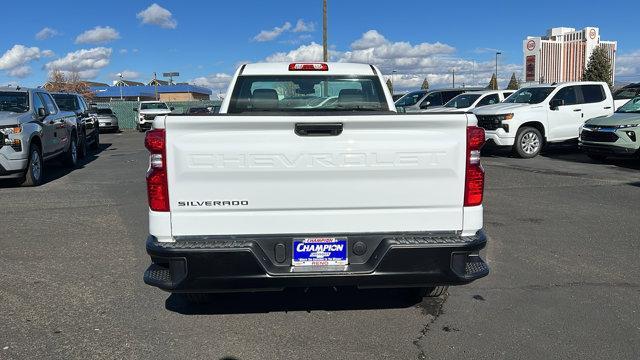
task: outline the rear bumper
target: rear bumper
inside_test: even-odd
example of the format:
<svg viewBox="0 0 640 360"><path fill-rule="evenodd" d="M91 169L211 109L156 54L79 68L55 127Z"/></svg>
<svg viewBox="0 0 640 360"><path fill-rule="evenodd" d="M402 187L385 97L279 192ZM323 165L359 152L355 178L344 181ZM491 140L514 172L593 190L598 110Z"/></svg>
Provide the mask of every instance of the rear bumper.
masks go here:
<svg viewBox="0 0 640 360"><path fill-rule="evenodd" d="M303 269L291 267L291 240L299 235L204 237L183 237L174 242L158 242L152 235L147 239L146 248L152 262L144 275L144 283L172 292L219 292L277 290L291 287L342 286L355 286L360 288L421 287L465 284L488 275L490 269L477 253L486 246L486 235L480 230L476 235L465 237L450 233L372 234L339 234L348 238L349 265L340 269ZM356 254L353 247L358 242L366 245L365 253Z"/></svg>
<svg viewBox="0 0 640 360"><path fill-rule="evenodd" d="M579 142L579 147L585 151L592 153L603 155L620 156L640 156L640 148L619 146L610 144L597 143L585 142Z"/></svg>

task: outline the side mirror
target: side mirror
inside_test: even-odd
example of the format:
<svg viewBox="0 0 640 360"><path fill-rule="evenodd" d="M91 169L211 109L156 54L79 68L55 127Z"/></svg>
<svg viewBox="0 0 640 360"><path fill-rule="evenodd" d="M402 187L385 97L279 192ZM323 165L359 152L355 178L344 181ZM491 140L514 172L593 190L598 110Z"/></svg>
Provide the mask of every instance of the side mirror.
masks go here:
<svg viewBox="0 0 640 360"><path fill-rule="evenodd" d="M138 112L138 108L133 108L134 113L135 112Z"/></svg>
<svg viewBox="0 0 640 360"><path fill-rule="evenodd" d="M556 111L554 110L558 110L559 107L564 105L564 100L562 99L552 99L550 102L550 109Z"/></svg>
<svg viewBox="0 0 640 360"><path fill-rule="evenodd" d="M172 106L171 108L170 106L170 110L173 111L176 109Z"/></svg>
<svg viewBox="0 0 640 360"><path fill-rule="evenodd" d="M426 101L422 103L421 102L420 107L421 109L425 109L429 107L431 105L430 101Z"/></svg>
<svg viewBox="0 0 640 360"><path fill-rule="evenodd" d="M37 114L40 119L45 118L47 115L47 113L45 109L43 108L38 108L37 110Z"/></svg>

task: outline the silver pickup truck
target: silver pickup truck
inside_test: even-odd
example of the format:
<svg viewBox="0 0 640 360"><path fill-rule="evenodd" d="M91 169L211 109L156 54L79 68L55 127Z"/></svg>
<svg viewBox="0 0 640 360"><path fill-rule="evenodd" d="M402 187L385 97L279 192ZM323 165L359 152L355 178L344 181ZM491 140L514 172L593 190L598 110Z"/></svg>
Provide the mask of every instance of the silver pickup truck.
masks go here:
<svg viewBox="0 0 640 360"><path fill-rule="evenodd" d="M12 179L24 186L37 186L42 182L44 173L44 162L62 155L65 164L71 167L76 167L78 156L78 139L76 125L76 115L71 112L61 111L49 93L42 89L31 89L16 87L0 87L0 179Z"/></svg>

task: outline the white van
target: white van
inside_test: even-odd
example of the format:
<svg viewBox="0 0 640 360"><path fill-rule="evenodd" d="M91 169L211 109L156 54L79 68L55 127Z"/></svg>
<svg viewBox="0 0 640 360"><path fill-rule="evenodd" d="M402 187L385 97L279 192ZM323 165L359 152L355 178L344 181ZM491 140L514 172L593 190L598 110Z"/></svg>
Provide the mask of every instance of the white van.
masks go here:
<svg viewBox="0 0 640 360"><path fill-rule="evenodd" d="M586 121L594 118L613 115L614 109L614 101L610 90L605 82L569 82L571 83L542 84L520 89L500 104L485 106L474 110L478 120L478 125L486 130L486 138L499 146L511 146L515 155L524 158L531 158L537 156L545 143L550 142L558 142L577 139L580 126Z"/></svg>

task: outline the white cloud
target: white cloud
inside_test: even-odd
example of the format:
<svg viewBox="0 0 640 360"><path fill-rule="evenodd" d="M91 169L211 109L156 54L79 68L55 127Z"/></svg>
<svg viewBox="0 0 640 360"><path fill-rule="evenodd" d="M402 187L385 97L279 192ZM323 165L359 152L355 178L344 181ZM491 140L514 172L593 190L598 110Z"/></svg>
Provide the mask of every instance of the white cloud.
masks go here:
<svg viewBox="0 0 640 360"><path fill-rule="evenodd" d="M306 45L302 45L296 49L292 50L287 53L283 52L276 53L264 59L268 62L284 62L307 61L321 61L323 56L323 50L321 45L314 42L309 43L311 44Z"/></svg>
<svg viewBox="0 0 640 360"><path fill-rule="evenodd" d="M408 42L391 42L376 30L369 30L352 43L348 51L330 50L330 61L368 63L378 66L384 74L390 75L395 69L396 73L394 77L396 89L405 90L419 88L426 77L433 87L451 86L452 82L452 69L455 69L456 87L464 83L467 86L484 86L488 84L495 67L494 61L490 60L480 62L455 57L455 48L449 45L438 42L413 44ZM288 52L278 52L267 57L264 61L271 62L322 61L322 46L314 42L300 46ZM511 64L500 64L500 75L499 80L500 86L506 86L513 71L519 78L522 70L521 65Z"/></svg>
<svg viewBox="0 0 640 360"><path fill-rule="evenodd" d="M47 27L45 27L37 33L36 32L35 38L38 40L43 40L59 35L59 33L57 30Z"/></svg>
<svg viewBox="0 0 640 360"><path fill-rule="evenodd" d="M640 80L640 49L629 53L617 55L616 60L616 81L624 82Z"/></svg>
<svg viewBox="0 0 640 360"><path fill-rule="evenodd" d="M224 73L217 73L204 77L199 77L194 79L190 81L192 84L209 88L216 90L226 90L231 80L231 75Z"/></svg>
<svg viewBox="0 0 640 360"><path fill-rule="evenodd" d="M275 39L279 36L286 31L290 30L292 26L290 22L286 22L280 27L275 27L271 30L263 30L252 39L259 42L271 41Z"/></svg>
<svg viewBox="0 0 640 360"><path fill-rule="evenodd" d="M97 26L94 28L86 31L77 36L75 40L75 44L102 44L110 42L119 39L120 37L119 33L115 29L108 26L105 27Z"/></svg>
<svg viewBox="0 0 640 360"><path fill-rule="evenodd" d="M30 62L40 59L42 57L48 57L53 56L53 52L50 50L41 50L37 47L27 47L21 44L17 44L5 52L0 58L0 70L6 70L8 76L23 78L27 76L31 73L31 69L29 65Z"/></svg>
<svg viewBox="0 0 640 360"><path fill-rule="evenodd" d="M55 70L59 70L67 73L70 72L75 72L79 73L80 77L84 79L90 79L94 78L99 74L99 70L105 67L109 64L112 52L112 48L99 47L89 49L82 49L72 52L61 58L52 61L46 64L45 68L50 71Z"/></svg>
<svg viewBox="0 0 640 360"><path fill-rule="evenodd" d="M31 74L31 69L28 65L24 65L9 70L7 73L10 76L19 78L23 78Z"/></svg>
<svg viewBox="0 0 640 360"><path fill-rule="evenodd" d="M315 31L315 24L312 22L304 22L304 20L300 19L299 19L296 24L297 25L293 28L292 32L296 33L301 32L311 32Z"/></svg>
<svg viewBox="0 0 640 360"><path fill-rule="evenodd" d="M128 49L124 48L122 49L120 49L119 52L120 54L124 54L128 53Z"/></svg>
<svg viewBox="0 0 640 360"><path fill-rule="evenodd" d="M159 26L162 28L171 29L175 29L177 26L177 21L173 17L172 13L168 10L162 7L155 3L154 3L146 9L138 13L136 17L141 20L142 24L150 24Z"/></svg>
<svg viewBox="0 0 640 360"><path fill-rule="evenodd" d="M363 34L361 38L355 41L351 45L352 50L362 50L371 48L379 46L387 42L386 38L375 30L369 30Z"/></svg>
<svg viewBox="0 0 640 360"><path fill-rule="evenodd" d="M27 47L23 45L17 44L10 49L6 51L0 59L0 70L9 70L26 64L32 61L40 58L42 54L38 47Z"/></svg>

